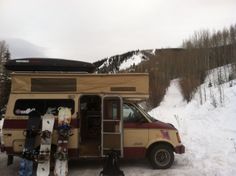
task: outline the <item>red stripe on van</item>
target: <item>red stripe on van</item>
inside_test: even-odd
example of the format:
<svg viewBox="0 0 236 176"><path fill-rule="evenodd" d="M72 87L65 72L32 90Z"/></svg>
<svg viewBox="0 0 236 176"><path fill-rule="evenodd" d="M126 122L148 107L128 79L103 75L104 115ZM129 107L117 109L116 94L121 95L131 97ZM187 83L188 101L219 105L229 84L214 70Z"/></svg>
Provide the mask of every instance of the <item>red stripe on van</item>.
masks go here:
<svg viewBox="0 0 236 176"><path fill-rule="evenodd" d="M146 123L138 123L133 122L125 123L124 121L124 128L143 129L165 129L176 130L176 128L170 124L159 121L154 121L156 122Z"/></svg>
<svg viewBox="0 0 236 176"><path fill-rule="evenodd" d="M10 119L6 119L4 120L3 129L25 129L27 125L27 120L20 120Z"/></svg>
<svg viewBox="0 0 236 176"><path fill-rule="evenodd" d="M142 147L125 147L124 150L124 158L129 159L141 158L145 158L146 154L146 148Z"/></svg>
<svg viewBox="0 0 236 176"><path fill-rule="evenodd" d="M4 120L3 129L26 129L27 124L27 120L25 119L6 119ZM72 119L71 122L71 127L74 128L78 128L79 126L79 120L77 119ZM58 123L56 122L58 122L56 119L54 126L54 128L56 128Z"/></svg>
<svg viewBox="0 0 236 176"><path fill-rule="evenodd" d="M71 160L72 159L78 159L79 154L79 150L77 149L68 149L68 154ZM13 151L13 147L4 147L4 152L5 150L7 154L10 155L17 155L19 156L23 153L21 152L15 152Z"/></svg>
<svg viewBox="0 0 236 176"><path fill-rule="evenodd" d="M146 148L142 147L125 147L124 150L124 158L129 159L141 158L145 158L146 154ZM72 159L78 159L79 157L79 150L77 149L69 149L68 152L69 158ZM14 152L12 147L6 147L4 148L7 154L10 155L20 155L23 153L19 152Z"/></svg>

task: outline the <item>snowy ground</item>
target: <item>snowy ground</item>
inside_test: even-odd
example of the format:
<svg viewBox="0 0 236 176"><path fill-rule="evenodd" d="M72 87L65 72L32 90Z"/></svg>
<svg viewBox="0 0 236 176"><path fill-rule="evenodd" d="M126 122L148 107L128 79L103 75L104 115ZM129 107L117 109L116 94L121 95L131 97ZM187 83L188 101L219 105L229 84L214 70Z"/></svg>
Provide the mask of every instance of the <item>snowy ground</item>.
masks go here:
<svg viewBox="0 0 236 176"><path fill-rule="evenodd" d="M200 103L199 89L190 103L184 102L180 93L179 88L178 80L173 80L168 89L163 101L160 106L152 110L150 114L160 120L174 124L179 130L183 143L186 147L186 153L182 155L175 155L175 161L172 167L167 170L153 170L145 160L133 161L121 161L121 167L126 176L137 176L141 175L148 176L191 176L232 176L236 175L236 81L232 81L232 88L228 82L224 84L220 87L214 84L214 74L217 73L213 71L206 79L205 84L201 85L201 90L205 90L202 94L206 95L207 99L203 101L202 106ZM79 175L84 176L89 176L98 175L102 168L100 161L88 160L82 160L78 161L69 162L69 176L75 176ZM6 154L0 154L0 167L1 175L17 175L19 159L17 157L13 165L6 167ZM222 98L222 93L218 92L223 90L223 102L220 101L220 95ZM213 86L209 88L209 83L210 77Z"/></svg>
<svg viewBox="0 0 236 176"><path fill-rule="evenodd" d="M150 114L160 120L174 124L179 129L182 141L186 147L186 153L182 156L177 157L173 168L169 170L164 174L168 175L172 172L175 175L187 175L232 176L236 175L236 87L235 82L233 87L229 87L228 83L223 84L224 90L224 101L221 105L218 100L220 95L218 86L206 89L206 96L210 97L210 94L214 94L214 99L217 100L207 99L201 106L199 99L199 92L197 92L193 100L188 104L182 100L182 97L179 90L178 80L173 80L161 105L157 108L151 111ZM214 108L215 100L218 107Z"/></svg>

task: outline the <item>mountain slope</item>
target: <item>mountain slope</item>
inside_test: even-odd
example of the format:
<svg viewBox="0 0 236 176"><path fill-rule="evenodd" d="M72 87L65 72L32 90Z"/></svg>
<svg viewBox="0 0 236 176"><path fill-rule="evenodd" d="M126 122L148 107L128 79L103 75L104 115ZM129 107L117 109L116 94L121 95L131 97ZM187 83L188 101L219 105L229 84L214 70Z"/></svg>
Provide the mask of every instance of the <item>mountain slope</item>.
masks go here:
<svg viewBox="0 0 236 176"><path fill-rule="evenodd" d="M126 70L127 71L132 71L133 68L142 62L148 60L147 52L136 50L138 51L131 51L120 55L116 55L111 57L100 60L101 61L94 62L94 64L97 68L97 71L101 73L115 73Z"/></svg>
<svg viewBox="0 0 236 176"><path fill-rule="evenodd" d="M172 172L175 175L222 175L227 176L232 175L236 175L236 130L235 126L236 122L236 80L233 80L230 85L229 82L220 85L224 92L224 99L223 103L218 100L220 100L219 85L213 83L213 87L209 87L209 78L214 78L214 74L218 72L215 68L204 81L206 82L200 86L202 87L206 87L206 102L205 100L201 106L200 102L199 95L200 88L196 93L190 104L183 100L179 87L179 79L172 80L170 85L164 98L159 107L154 109L149 113L154 117L156 117L160 120L174 124L179 129L182 141L186 147L186 152L184 155L178 156L172 171L164 171L165 175L171 175ZM213 82L217 82L219 80L213 80ZM215 98L211 98L213 94Z"/></svg>

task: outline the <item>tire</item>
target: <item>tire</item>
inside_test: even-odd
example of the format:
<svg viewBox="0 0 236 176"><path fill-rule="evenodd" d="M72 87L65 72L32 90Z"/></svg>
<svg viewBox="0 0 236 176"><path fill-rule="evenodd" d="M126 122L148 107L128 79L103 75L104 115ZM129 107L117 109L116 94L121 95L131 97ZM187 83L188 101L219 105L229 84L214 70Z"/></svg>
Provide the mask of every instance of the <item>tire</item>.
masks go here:
<svg viewBox="0 0 236 176"><path fill-rule="evenodd" d="M164 144L158 144L153 147L149 153L148 157L151 165L152 165L153 169L167 169L171 167L173 163L174 159L174 155L172 147L168 145Z"/></svg>

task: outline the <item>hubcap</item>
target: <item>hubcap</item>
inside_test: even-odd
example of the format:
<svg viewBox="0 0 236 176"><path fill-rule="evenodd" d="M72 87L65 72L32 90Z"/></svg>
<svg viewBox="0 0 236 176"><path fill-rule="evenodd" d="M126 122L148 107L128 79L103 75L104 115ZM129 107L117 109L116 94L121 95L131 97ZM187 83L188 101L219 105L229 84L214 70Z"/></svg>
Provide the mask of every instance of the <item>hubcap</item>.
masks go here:
<svg viewBox="0 0 236 176"><path fill-rule="evenodd" d="M158 165L163 167L167 165L168 165L168 164L170 161L170 155L168 151L164 149L159 149L161 150L157 150L155 154L155 161L157 164Z"/></svg>

